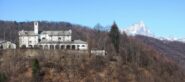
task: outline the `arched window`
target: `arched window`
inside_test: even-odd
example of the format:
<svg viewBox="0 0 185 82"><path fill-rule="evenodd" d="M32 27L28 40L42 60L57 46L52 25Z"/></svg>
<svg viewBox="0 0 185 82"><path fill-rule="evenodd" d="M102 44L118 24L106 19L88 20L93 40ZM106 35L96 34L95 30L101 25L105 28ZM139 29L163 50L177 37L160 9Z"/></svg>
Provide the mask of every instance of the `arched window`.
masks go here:
<svg viewBox="0 0 185 82"><path fill-rule="evenodd" d="M39 44L39 48L42 48L44 46L40 45Z"/></svg>
<svg viewBox="0 0 185 82"><path fill-rule="evenodd" d="M61 39L61 37L58 37L59 42Z"/></svg>
<svg viewBox="0 0 185 82"><path fill-rule="evenodd" d="M54 45L50 45L50 49L54 49Z"/></svg>
<svg viewBox="0 0 185 82"><path fill-rule="evenodd" d="M49 45L44 45L44 49L49 49L48 46Z"/></svg>
<svg viewBox="0 0 185 82"><path fill-rule="evenodd" d="M64 45L61 45L61 49L64 49Z"/></svg>
<svg viewBox="0 0 185 82"><path fill-rule="evenodd" d="M29 48L33 48L33 46L31 45L29 45Z"/></svg>
<svg viewBox="0 0 185 82"><path fill-rule="evenodd" d="M59 49L60 47L61 46L57 45L56 44L55 49Z"/></svg>
<svg viewBox="0 0 185 82"><path fill-rule="evenodd" d="M72 49L75 50L76 48L76 46L74 45L72 45Z"/></svg>
<svg viewBox="0 0 185 82"><path fill-rule="evenodd" d="M26 45L22 45L21 48L26 48Z"/></svg>
<svg viewBox="0 0 185 82"><path fill-rule="evenodd" d="M3 47L4 46L0 45L0 49L3 49Z"/></svg>
<svg viewBox="0 0 185 82"><path fill-rule="evenodd" d="M67 44L66 49L70 49L70 45L68 45Z"/></svg>

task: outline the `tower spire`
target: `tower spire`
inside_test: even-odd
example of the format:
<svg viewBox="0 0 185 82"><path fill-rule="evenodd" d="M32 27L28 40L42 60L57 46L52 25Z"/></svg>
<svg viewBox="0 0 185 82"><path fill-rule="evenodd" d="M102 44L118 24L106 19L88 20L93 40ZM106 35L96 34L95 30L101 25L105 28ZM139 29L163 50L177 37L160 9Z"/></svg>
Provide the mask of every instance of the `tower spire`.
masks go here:
<svg viewBox="0 0 185 82"><path fill-rule="evenodd" d="M34 33L37 34L38 34L38 21L35 21L34 24Z"/></svg>

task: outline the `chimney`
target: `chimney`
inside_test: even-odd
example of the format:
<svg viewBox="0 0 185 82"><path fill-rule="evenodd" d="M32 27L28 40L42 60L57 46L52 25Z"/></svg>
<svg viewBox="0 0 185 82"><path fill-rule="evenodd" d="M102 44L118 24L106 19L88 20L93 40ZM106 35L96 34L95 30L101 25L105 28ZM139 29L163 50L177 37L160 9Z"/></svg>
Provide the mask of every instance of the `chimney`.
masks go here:
<svg viewBox="0 0 185 82"><path fill-rule="evenodd" d="M34 33L37 34L38 34L38 22L36 20L34 23Z"/></svg>

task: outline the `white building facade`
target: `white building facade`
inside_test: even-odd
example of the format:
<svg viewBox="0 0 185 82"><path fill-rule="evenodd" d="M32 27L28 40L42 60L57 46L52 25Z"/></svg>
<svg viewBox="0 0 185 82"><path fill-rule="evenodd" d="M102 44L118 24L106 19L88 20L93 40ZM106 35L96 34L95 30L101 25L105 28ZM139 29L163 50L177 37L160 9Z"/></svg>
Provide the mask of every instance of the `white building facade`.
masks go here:
<svg viewBox="0 0 185 82"><path fill-rule="evenodd" d="M34 48L51 49L65 49L82 50L86 50L88 49L88 45L87 42L86 42L79 40L74 40L73 42L72 37L72 30L60 31L39 31L39 26L38 22L34 22L34 31L23 31L25 30L19 31L19 47L22 48Z"/></svg>
<svg viewBox="0 0 185 82"><path fill-rule="evenodd" d="M16 44L13 43L9 41L0 41L0 50L7 49L16 49Z"/></svg>

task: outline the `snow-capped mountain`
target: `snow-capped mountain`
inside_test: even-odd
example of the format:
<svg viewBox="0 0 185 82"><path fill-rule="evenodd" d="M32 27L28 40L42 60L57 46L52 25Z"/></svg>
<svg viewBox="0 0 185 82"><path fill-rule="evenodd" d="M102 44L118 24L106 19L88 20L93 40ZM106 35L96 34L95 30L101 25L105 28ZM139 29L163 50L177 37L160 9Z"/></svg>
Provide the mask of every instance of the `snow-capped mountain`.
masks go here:
<svg viewBox="0 0 185 82"><path fill-rule="evenodd" d="M125 29L124 28L122 32L124 32L128 35L134 36L137 35L142 35L155 38L161 40L173 41L177 41L184 42L185 44L185 38L181 39L174 37L166 37L154 36L153 32L152 34L151 32L148 28L144 23L145 22L141 21L139 22L134 24L130 26Z"/></svg>
<svg viewBox="0 0 185 82"><path fill-rule="evenodd" d="M181 39L178 39L178 41L185 42L185 38Z"/></svg>
<svg viewBox="0 0 185 82"><path fill-rule="evenodd" d="M153 35L150 31L145 25L143 21L141 21L139 22L134 24L123 30L125 32L129 35L134 35L132 36L136 35L140 35L149 36L153 36Z"/></svg>
<svg viewBox="0 0 185 82"><path fill-rule="evenodd" d="M185 43L185 38L181 38L171 37L152 37L163 41L176 41Z"/></svg>

